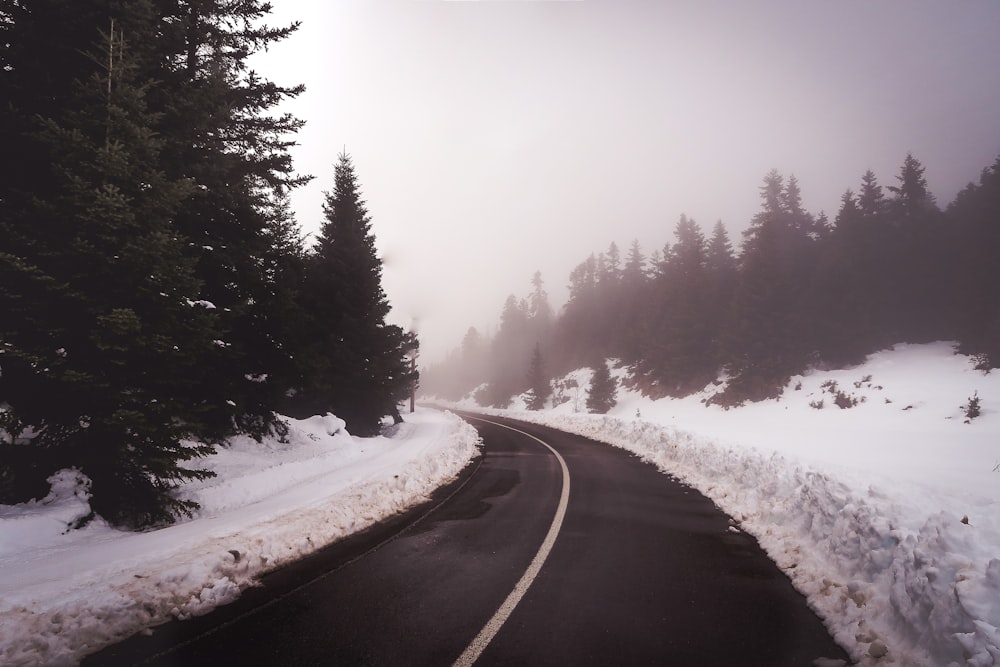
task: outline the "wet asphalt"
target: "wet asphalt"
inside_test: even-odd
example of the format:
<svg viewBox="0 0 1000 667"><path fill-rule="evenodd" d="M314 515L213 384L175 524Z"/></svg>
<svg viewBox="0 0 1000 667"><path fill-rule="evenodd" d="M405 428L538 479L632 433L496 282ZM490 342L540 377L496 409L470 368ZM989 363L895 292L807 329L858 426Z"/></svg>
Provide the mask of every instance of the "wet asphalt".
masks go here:
<svg viewBox="0 0 1000 667"><path fill-rule="evenodd" d="M489 417L543 439L564 457L570 476L569 502L558 537L537 577L480 657L476 665L529 665L810 666L818 658L848 660L802 597L751 537L741 531L707 498L624 451L550 429ZM468 416L485 441L484 453L452 484L438 492L430 502L270 575L236 602L195 620L168 623L89 657L84 665L452 665L520 580L550 528L562 488L562 470L553 452L523 434Z"/></svg>

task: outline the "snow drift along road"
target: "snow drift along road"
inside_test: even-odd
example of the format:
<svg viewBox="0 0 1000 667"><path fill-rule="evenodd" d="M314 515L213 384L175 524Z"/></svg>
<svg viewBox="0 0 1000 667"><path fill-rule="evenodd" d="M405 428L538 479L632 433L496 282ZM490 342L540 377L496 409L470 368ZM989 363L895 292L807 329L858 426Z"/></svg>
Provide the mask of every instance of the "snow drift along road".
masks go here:
<svg viewBox="0 0 1000 667"><path fill-rule="evenodd" d="M455 476L476 453L479 440L476 431L453 415L420 410L387 437L362 439L349 436L342 421L330 415L301 421L291 420L288 443L237 438L197 465L217 471L218 477L186 486L181 494L203 505L196 517L166 528L142 533L123 532L96 521L82 530L66 531L67 523L89 512L85 479L73 470L54 475L51 495L39 501L15 506L0 506L0 664L10 667L34 665L73 665L88 653L165 620L202 614L235 598L262 573L427 499L432 491Z"/></svg>

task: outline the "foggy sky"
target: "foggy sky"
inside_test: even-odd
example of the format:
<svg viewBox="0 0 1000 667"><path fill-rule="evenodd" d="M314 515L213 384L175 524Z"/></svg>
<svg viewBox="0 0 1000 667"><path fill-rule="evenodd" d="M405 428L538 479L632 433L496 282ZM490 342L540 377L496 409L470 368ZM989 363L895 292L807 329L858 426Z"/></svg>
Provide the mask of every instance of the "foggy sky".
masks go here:
<svg viewBox="0 0 1000 667"><path fill-rule="evenodd" d="M616 241L623 253L636 238L647 255L669 240L681 212L697 220L707 232L721 218L735 244L759 206L758 188L770 168L798 178L807 210L835 217L841 194L871 168L883 186L892 185L908 150L924 163L929 184L942 207L1000 153L1000 2L985 0L692 1L464 2L274 0L273 25L302 20L301 30L254 61L254 68L282 85L306 84L307 92L284 108L308 121L293 152L298 170L317 178L292 196L297 219L307 233L320 229L323 191L332 189L334 161L344 147L352 155L384 264L383 285L393 307L390 321L419 330L423 363L433 362L457 345L470 324L488 332L508 294L527 295L532 274L540 269L554 306L562 305L571 268Z"/></svg>

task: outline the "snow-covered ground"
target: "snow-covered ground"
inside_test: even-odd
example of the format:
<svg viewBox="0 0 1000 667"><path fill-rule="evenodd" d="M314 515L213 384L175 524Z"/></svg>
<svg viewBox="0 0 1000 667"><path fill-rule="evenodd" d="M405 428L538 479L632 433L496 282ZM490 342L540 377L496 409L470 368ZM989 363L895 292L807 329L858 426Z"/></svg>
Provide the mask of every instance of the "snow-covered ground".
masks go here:
<svg viewBox="0 0 1000 667"><path fill-rule="evenodd" d="M331 416L291 422L287 444L238 439L196 465L217 471L218 477L184 486L183 497L195 500L203 507L194 518L160 530L138 533L119 531L97 520L81 530L66 531L67 524L89 512L85 480L71 470L53 476L51 494L43 500L15 506L0 505L0 665L7 667L35 665L71 665L95 650L163 621L200 614L234 599L261 574L428 498L433 489L454 478L477 452L478 433L452 414L420 409L387 436L363 439L348 435L341 420Z"/></svg>
<svg viewBox="0 0 1000 667"><path fill-rule="evenodd" d="M630 450L709 496L764 548L803 593L853 659L863 665L1000 666L1000 374L975 371L968 357L955 354L949 342L924 345L902 345L873 355L861 366L845 370L812 372L792 379L780 399L728 410L702 403L718 386L692 397L653 401L619 388L618 405L607 415L584 415L589 369L570 374L580 387L563 391L567 401L548 411L524 412L522 400L510 411L489 411L552 426ZM964 408L975 394L980 398L982 415L967 422ZM833 400L839 389L842 403L855 407L839 408Z"/></svg>
<svg viewBox="0 0 1000 667"><path fill-rule="evenodd" d="M781 399L727 410L701 402L718 386L688 398L651 401L631 391L619 390L619 402L609 415L584 415L589 369L572 373L580 387L563 391L567 402L544 412L504 411L518 418L551 425L634 451L707 495L757 539L823 617L837 640L863 665L1000 665L1000 373L982 374L946 343L898 347L875 355L858 368L810 373L792 380ZM0 665L75 664L84 654L166 619L200 614L235 597L260 574L419 501L459 472L476 452L476 432L449 414L420 410L391 436L369 439L352 438L334 416L293 422L288 444L238 440L200 463L220 473L216 478L184 487L184 496L203 504L197 517L158 531L128 534L95 521L83 530L65 532L67 523L88 512L85 483L69 471L54 477L51 496L35 503L0 507ZM965 404L978 391L982 414L966 423ZM858 403L843 410L833 402L839 389L842 403Z"/></svg>

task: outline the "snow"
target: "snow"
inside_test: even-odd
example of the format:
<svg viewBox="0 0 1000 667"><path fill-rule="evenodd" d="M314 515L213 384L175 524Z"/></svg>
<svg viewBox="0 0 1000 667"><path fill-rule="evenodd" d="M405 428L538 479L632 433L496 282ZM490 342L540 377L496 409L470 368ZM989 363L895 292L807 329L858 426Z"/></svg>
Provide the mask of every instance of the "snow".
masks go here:
<svg viewBox="0 0 1000 667"><path fill-rule="evenodd" d="M900 346L870 356L863 365L846 370L814 371L792 379L779 399L727 410L701 402L722 388L713 384L694 397L652 400L620 387L617 406L607 415L583 415L591 370L572 372L581 388L565 390L568 401L547 411L527 412L519 400L511 411L488 410L577 433L634 452L670 475L700 490L732 517L739 528L753 535L803 594L853 660L862 665L1000 666L1000 374L975 371L970 358L955 354L951 342ZM858 405L843 410L835 405L830 380ZM967 422L963 408L974 394L980 398L982 415Z"/></svg>
<svg viewBox="0 0 1000 667"><path fill-rule="evenodd" d="M567 401L548 411L527 412L522 400L503 414L572 431L635 452L665 472L702 491L734 519L734 528L752 534L803 594L858 665L998 665L1000 656L1000 373L982 374L949 343L901 346L875 354L858 368L812 372L792 379L780 399L727 410L703 403L720 385L685 399L652 400L620 388L618 404L609 415L583 415L590 370L574 371L579 387L564 390ZM89 512L87 479L71 469L53 475L51 493L44 500L0 508L0 665L71 665L96 649L166 620L198 615L231 600L265 572L416 503L457 474L475 453L478 434L451 414L420 409L395 431L380 438L354 439L334 415L291 422L288 443L237 438L213 456L195 463L218 472L215 478L185 485L180 495L203 505L196 517L157 531L130 534L97 521L80 530L67 531L66 526ZM966 423L964 407L973 395L980 397L982 414ZM845 409L836 408L831 382L858 405Z"/></svg>
<svg viewBox="0 0 1000 667"><path fill-rule="evenodd" d="M235 438L215 454L191 466L215 470L217 477L187 484L178 495L202 504L197 516L163 529L138 533L116 530L97 519L80 530L67 530L67 525L89 513L89 481L77 471L63 470L51 477L51 493L44 499L14 506L0 505L0 663L8 667L35 665L72 665L101 647L168 620L202 614L237 597L263 573L427 499L434 489L454 478L475 454L480 439L474 429L451 414L420 409L380 438L354 438L344 428L344 422L332 415L290 421L288 443Z"/></svg>
<svg viewBox="0 0 1000 667"><path fill-rule="evenodd" d="M206 300L194 300L186 299L187 305L192 307L199 306L208 309L216 309L215 304L210 301Z"/></svg>

